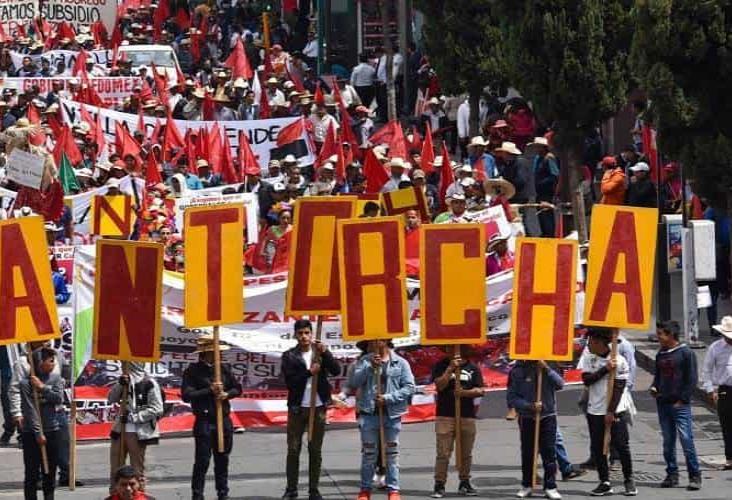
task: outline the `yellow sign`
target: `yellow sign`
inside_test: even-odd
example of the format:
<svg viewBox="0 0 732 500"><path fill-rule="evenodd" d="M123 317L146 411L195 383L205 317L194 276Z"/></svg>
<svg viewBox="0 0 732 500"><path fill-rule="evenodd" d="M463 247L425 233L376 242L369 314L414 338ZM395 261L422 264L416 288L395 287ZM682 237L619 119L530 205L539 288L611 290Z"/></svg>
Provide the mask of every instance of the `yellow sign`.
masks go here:
<svg viewBox="0 0 732 500"><path fill-rule="evenodd" d="M0 221L0 345L53 339L60 336L56 304L43 219L37 216Z"/></svg>
<svg viewBox="0 0 732 500"><path fill-rule="evenodd" d="M131 234L133 221L132 196L126 195L115 195L113 196L94 196L92 199L91 216L92 222L92 234L97 235L111 237L125 237Z"/></svg>
<svg viewBox="0 0 732 500"><path fill-rule="evenodd" d="M514 271L510 339L510 359L533 360L571 361L573 352L578 243L571 240L547 238L517 238Z"/></svg>
<svg viewBox="0 0 732 500"><path fill-rule="evenodd" d="M230 204L187 208L184 212L185 255L186 261L185 271L184 324L189 328L236 323L241 323L244 312L243 285L243 252L244 208L241 204Z"/></svg>
<svg viewBox="0 0 732 500"><path fill-rule="evenodd" d="M592 212L584 320L585 325L627 329L645 329L649 327L653 292L658 213L657 209L604 205L596 205Z"/></svg>

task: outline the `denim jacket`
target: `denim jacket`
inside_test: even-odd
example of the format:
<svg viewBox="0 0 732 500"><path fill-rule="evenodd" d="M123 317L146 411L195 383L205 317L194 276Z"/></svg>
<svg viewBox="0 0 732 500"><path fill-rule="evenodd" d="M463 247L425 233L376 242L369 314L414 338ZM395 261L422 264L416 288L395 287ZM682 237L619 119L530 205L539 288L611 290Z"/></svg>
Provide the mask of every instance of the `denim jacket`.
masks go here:
<svg viewBox="0 0 732 500"><path fill-rule="evenodd" d="M415 381L410 367L407 361L391 350L389 361L382 365L382 370L385 370L386 381L382 389L386 404L385 409L389 418L397 418L406 413L412 397L415 391ZM374 377L374 370L371 363L374 354L367 354L358 360L348 382L349 387L357 391L357 408L360 413L373 414L376 410L375 400L376 390L376 381Z"/></svg>

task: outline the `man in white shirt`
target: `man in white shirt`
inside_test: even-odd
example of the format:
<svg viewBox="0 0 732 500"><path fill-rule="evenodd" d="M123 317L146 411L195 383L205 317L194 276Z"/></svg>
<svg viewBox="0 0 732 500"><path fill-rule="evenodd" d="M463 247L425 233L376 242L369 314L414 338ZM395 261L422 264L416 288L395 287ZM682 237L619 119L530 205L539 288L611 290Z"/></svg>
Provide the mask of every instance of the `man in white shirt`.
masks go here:
<svg viewBox="0 0 732 500"><path fill-rule="evenodd" d="M613 340L612 331L606 328L591 328L588 334L588 352L583 353L577 366L582 372L582 380L588 391L587 417L593 458L597 467L600 484L591 492L591 496L604 496L613 494L613 489L610 484L608 460L604 452L604 439L606 426L611 426L611 446L617 450L622 467L626 497L638 495L634 480L629 443L628 425L634 408L631 395L626 385L630 374L629 366L624 357L618 355L612 358L610 345ZM613 370L615 375L612 391L608 392L608 377Z"/></svg>
<svg viewBox="0 0 732 500"><path fill-rule="evenodd" d="M364 106L370 107L374 97L374 81L376 76L376 72L374 68L369 62L366 54L359 55L359 64L352 70L350 82L358 94Z"/></svg>
<svg viewBox="0 0 732 500"><path fill-rule="evenodd" d="M402 158L394 157L388 163L391 173L390 179L387 181L381 189L381 192L384 193L398 190L400 182L408 182L410 181L409 177L405 174L406 163Z"/></svg>
<svg viewBox="0 0 732 500"><path fill-rule="evenodd" d="M307 36L307 42L305 46L302 51L304 61L310 66L312 67L316 65L319 52L319 48L317 40L314 32L310 31Z"/></svg>
<svg viewBox="0 0 732 500"><path fill-rule="evenodd" d="M724 442L726 462L724 470L732 470L732 316L724 316L719 324L712 327L724 337L712 343L708 350L704 360L702 373L703 387L711 399L716 405Z"/></svg>
<svg viewBox="0 0 732 500"><path fill-rule="evenodd" d="M336 119L328 113L326 107L323 105L316 105L315 112L310 115L310 120L313 125L313 135L318 151L325 141L326 135L331 125L331 123L336 131L339 129L339 125Z"/></svg>
<svg viewBox="0 0 732 500"><path fill-rule="evenodd" d="M286 104L286 100L284 94L278 87L279 81L274 77L270 77L267 81L267 88L266 93L268 102L271 107L278 106L283 106Z"/></svg>
<svg viewBox="0 0 732 500"><path fill-rule="evenodd" d="M470 106L468 98L465 99L458 108L457 115L457 130L460 148L461 160L463 160L468 157L468 145L470 138Z"/></svg>

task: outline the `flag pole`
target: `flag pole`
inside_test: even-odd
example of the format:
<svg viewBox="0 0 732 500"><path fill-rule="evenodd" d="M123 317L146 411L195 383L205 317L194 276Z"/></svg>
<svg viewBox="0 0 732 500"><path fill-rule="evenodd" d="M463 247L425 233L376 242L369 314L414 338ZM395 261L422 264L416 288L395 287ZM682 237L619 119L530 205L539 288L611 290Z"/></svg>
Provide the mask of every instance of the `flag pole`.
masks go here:
<svg viewBox="0 0 732 500"><path fill-rule="evenodd" d="M541 409L536 409L534 417L534 429L532 469L532 489L535 489L537 484L537 471L539 447L539 439L541 416ZM536 380L537 384L535 401L538 403L542 403L542 392L541 390L543 382L543 370L541 364L537 360L536 369Z"/></svg>
<svg viewBox="0 0 732 500"><path fill-rule="evenodd" d="M458 368L458 372L454 374L455 380L454 393L455 415L455 461L456 467L460 472L462 465L462 439L461 435L462 431L461 412L462 390L460 375L462 368ZM459 360L461 356L461 345L457 343L454 347L454 359Z"/></svg>
<svg viewBox="0 0 732 500"><path fill-rule="evenodd" d="M37 389L31 384L29 379L29 383L32 393L34 402L34 406L38 416L40 431L40 436L45 441L45 436L43 430L42 416L40 409L40 402ZM49 475L49 468L47 450L45 442L39 445L40 447L43 471L45 475ZM31 378L36 376L32 349L30 342L27 345L27 358L29 365L29 374Z"/></svg>
<svg viewBox="0 0 732 500"><path fill-rule="evenodd" d="M120 416L127 414L129 394L129 385L131 382L129 379L129 365L127 361L122 361L122 375L128 377L127 382L123 387L122 392L122 397L120 401ZM125 455L126 457L125 442L125 431L126 423L120 419L121 424L119 440L120 439L118 462L119 466L124 466L126 462Z"/></svg>
<svg viewBox="0 0 732 500"><path fill-rule="evenodd" d="M317 390L318 382L320 377L319 373L316 375L311 377L311 385L310 402L308 426L308 441L311 442L313 437L316 412ZM323 319L322 315L318 315L316 326L316 341L321 341ZM320 355L316 346L314 344L311 348L311 366L317 363L320 363Z"/></svg>
<svg viewBox="0 0 732 500"><path fill-rule="evenodd" d="M215 384L219 387L222 382L221 375L221 354L219 342L220 338L219 326L213 326L214 358L214 374ZM217 444L219 453L224 453L225 449L224 441L223 422L223 411L221 399L219 399L218 395L215 395L217 434Z"/></svg>
<svg viewBox="0 0 732 500"><path fill-rule="evenodd" d="M613 394L616 375L616 369L611 369L608 374L607 391L606 396L608 408L609 409ZM612 425L606 425L605 428L603 443L603 454L608 456L610 447L611 433L611 429ZM616 362L617 358L617 349L618 329L612 329L611 361Z"/></svg>

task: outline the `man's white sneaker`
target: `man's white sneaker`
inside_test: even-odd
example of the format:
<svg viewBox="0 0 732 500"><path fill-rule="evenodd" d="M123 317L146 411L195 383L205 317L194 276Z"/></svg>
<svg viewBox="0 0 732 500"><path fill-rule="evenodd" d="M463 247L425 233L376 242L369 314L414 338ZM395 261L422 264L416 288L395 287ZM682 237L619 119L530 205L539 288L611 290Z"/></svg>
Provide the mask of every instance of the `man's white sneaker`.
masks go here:
<svg viewBox="0 0 732 500"><path fill-rule="evenodd" d="M516 493L516 497L521 498L527 498L531 496L532 494L532 488L528 487L523 487Z"/></svg>
<svg viewBox="0 0 732 500"><path fill-rule="evenodd" d="M546 498L550 499L551 500L561 500L562 498L557 489L548 489L544 491Z"/></svg>

